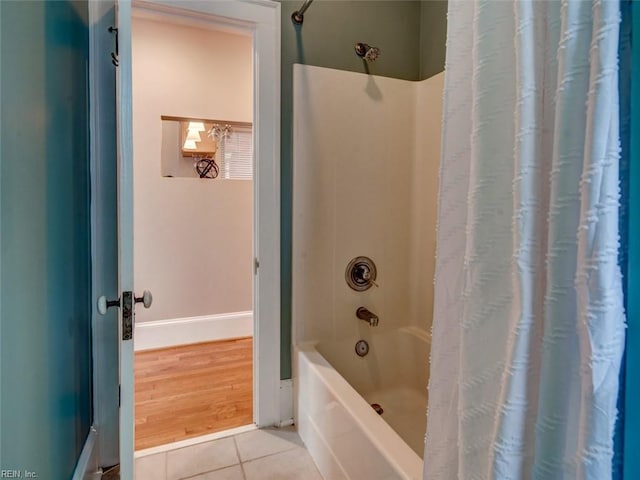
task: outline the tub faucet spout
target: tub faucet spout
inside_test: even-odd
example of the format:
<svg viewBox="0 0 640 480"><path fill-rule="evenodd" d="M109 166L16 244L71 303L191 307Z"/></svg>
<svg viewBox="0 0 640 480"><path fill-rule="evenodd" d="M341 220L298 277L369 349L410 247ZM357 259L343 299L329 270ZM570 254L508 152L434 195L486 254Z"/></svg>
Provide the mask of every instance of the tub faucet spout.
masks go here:
<svg viewBox="0 0 640 480"><path fill-rule="evenodd" d="M378 326L379 320L378 316L370 311L365 307L359 307L356 312L356 317L367 322L368 322L370 326Z"/></svg>

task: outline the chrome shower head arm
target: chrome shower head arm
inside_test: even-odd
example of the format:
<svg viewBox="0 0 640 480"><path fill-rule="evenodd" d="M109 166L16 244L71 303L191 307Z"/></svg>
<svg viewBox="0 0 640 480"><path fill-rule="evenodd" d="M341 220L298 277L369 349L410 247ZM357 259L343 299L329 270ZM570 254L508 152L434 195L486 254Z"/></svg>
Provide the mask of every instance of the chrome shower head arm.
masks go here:
<svg viewBox="0 0 640 480"><path fill-rule="evenodd" d="M304 20L304 14L313 1L314 0L305 0L302 6L297 10L293 12L291 16L292 22L296 25L302 25Z"/></svg>

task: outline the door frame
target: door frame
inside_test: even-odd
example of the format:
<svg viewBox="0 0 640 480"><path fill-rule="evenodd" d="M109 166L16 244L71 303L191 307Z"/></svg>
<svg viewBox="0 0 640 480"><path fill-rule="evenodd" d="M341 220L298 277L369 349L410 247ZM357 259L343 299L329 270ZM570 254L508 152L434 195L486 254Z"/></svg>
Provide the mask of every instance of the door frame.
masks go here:
<svg viewBox="0 0 640 480"><path fill-rule="evenodd" d="M253 252L257 266L253 280L254 322L254 423L259 427L278 425L280 421L280 154L280 3L269 0L242 0L205 2L186 0L167 0L139 1L133 0L133 8L207 21L228 30L248 32L253 38L253 84L254 92L253 109L255 169L254 174ZM98 437L103 445L117 444L117 438L105 438L100 431L100 425L113 425L118 423L118 418L113 418L113 410L104 407L116 399L105 396L114 386L104 384L105 376L100 373L118 367L118 358L105 359L100 350L118 348L104 344L114 340L105 335L105 328L93 328L94 357L94 414ZM113 49L112 40L100 30L104 26L95 15L104 15L104 9L90 8L90 37L97 40L90 42L90 58L96 59L89 67L89 81L99 89L98 64L105 59L105 50ZM90 120L97 142L91 146L91 187L99 190L102 183L100 165L115 159L106 157L101 147L100 126L105 119L100 117L99 104L91 108ZM92 220L92 245L93 285L101 285L98 259L103 247L101 223ZM105 206L100 203L101 197L92 193L91 215L94 219L105 211ZM105 317L98 316L94 308L93 325L105 322ZM93 299L105 294L94 288ZM138 284L134 286L139 294L146 286ZM91 100L99 101L97 92L91 92ZM119 58L120 63L125 62L132 59ZM100 458L100 465L106 465L104 459Z"/></svg>

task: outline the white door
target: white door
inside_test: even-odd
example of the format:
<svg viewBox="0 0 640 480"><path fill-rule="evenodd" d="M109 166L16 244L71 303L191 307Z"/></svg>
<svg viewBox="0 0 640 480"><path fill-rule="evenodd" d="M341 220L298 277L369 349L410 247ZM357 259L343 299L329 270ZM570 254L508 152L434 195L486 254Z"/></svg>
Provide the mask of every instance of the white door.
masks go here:
<svg viewBox="0 0 640 480"><path fill-rule="evenodd" d="M109 100L115 100L115 128L117 152L117 173L113 169L113 157L109 155L110 151L95 151L92 193L94 205L92 214L99 218L94 219L93 235L108 238L112 243L117 241L117 298L106 297L105 293L113 294L104 281L109 269L102 257L113 258L103 238L94 240L94 258L95 274L94 281L106 290L98 300L97 309L107 323L95 332L94 341L99 348L93 353L101 356L96 369L98 374L94 380L97 384L94 389L99 401L95 404L99 435L104 432L105 436L101 437L100 465L104 467L113 464L113 443L117 442L117 461L120 465L120 479L133 480L134 476L134 313L136 301L144 301L145 307L150 305L151 297L147 292L140 298L135 298L134 287L133 246L133 167L132 112L131 7L131 0L115 0L115 26L108 29L115 39L114 52L108 60L115 67L115 99L109 92L108 75L98 71L105 66L98 64L104 60L104 50L96 47L93 53L101 58L94 60L94 87L95 91L92 126L98 145L104 147L111 138L107 132L111 112ZM117 434L110 424L116 423L115 411L111 409L114 398L111 394L110 380L105 373L115 367L114 357L109 357L112 344L110 340L116 327L111 321L113 313L111 307L118 310L117 327L117 364L119 387ZM113 234L112 229L101 221L103 216L111 217L115 208L117 215L117 238ZM95 44L100 43L100 34L106 32L104 22L100 21L96 27ZM117 183L117 197L113 198L113 185ZM104 76L102 84L97 82Z"/></svg>
<svg viewBox="0 0 640 480"><path fill-rule="evenodd" d="M98 465L106 470L119 463L121 480L134 480L134 375L133 318L135 303L133 269L133 200L131 41L131 0L113 0L104 2L90 2L91 28L90 40L91 48L90 66L92 158L92 226L93 285L94 291L99 296L93 324L94 360L94 417L99 443ZM145 306L150 305L150 294L143 295Z"/></svg>
<svg viewBox="0 0 640 480"><path fill-rule="evenodd" d="M125 480L134 480L134 347L133 336L135 300L134 295L134 271L133 256L134 248L133 237L134 233L133 210L133 154L132 131L132 74L131 43L131 0L116 0L116 16L118 32L118 64L116 82L118 152L118 231L119 235L118 256L118 275L120 296L119 329L119 366L120 388L119 439L120 463L120 479Z"/></svg>

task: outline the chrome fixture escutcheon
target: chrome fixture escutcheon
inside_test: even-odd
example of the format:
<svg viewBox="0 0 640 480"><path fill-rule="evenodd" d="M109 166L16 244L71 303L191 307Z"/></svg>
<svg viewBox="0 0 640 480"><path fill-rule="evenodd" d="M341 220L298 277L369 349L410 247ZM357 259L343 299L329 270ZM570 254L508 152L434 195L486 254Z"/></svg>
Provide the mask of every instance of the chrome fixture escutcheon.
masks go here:
<svg viewBox="0 0 640 480"><path fill-rule="evenodd" d="M366 356L369 352L369 347L368 343L364 340L360 340L356 343L355 348L356 354L361 357L362 357Z"/></svg>
<svg viewBox="0 0 640 480"><path fill-rule="evenodd" d="M356 291L365 291L374 286L378 286L375 281L377 277L377 269L373 260L365 256L359 256L351 260L347 266L345 273L345 279L349 287Z"/></svg>

